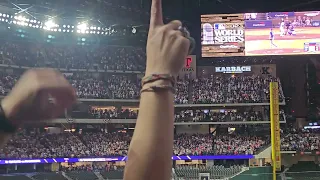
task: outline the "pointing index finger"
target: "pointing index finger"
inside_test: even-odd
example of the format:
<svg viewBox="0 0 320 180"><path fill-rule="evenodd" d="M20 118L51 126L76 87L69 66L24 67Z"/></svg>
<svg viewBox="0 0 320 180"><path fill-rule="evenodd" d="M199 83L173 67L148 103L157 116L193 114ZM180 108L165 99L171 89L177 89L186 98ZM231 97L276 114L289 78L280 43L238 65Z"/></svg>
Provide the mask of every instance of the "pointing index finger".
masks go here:
<svg viewBox="0 0 320 180"><path fill-rule="evenodd" d="M162 0L152 0L151 11L150 24L150 28L153 28L160 25L163 25L163 21L162 6Z"/></svg>

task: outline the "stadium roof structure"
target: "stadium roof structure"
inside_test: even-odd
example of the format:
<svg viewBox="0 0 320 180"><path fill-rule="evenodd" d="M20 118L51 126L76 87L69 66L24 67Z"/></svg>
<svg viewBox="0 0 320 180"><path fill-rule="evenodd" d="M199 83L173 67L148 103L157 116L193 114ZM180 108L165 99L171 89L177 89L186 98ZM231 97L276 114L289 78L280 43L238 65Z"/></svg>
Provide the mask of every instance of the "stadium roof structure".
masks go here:
<svg viewBox="0 0 320 180"><path fill-rule="evenodd" d="M53 1L45 0L9 0L0 3L0 12L4 13L8 13L18 15L22 15L26 17L31 19L35 19L45 21L49 19L53 19L56 21L63 21L64 23L79 22L93 22L97 25L102 26L110 26L116 24L136 25L147 24L147 17L149 17L148 13L138 6L139 4L128 1L118 0L117 1L111 0L65 0L57 0Z"/></svg>
<svg viewBox="0 0 320 180"><path fill-rule="evenodd" d="M150 4L151 0L56 0L52 1L48 0L6 0L0 3L0 11L4 11L14 13L22 13L43 20L53 18L66 20L91 21L95 21L104 25L111 25L119 23L126 23L131 25L144 24L148 24ZM209 13L233 13L254 12L287 11L310 10L318 10L316 9L320 4L320 0L298 0L284 1L270 0L266 1L260 0L242 0L240 4L239 1L233 0L163 0L164 12L168 20L169 16L174 18L183 19L183 16L197 16L198 14Z"/></svg>

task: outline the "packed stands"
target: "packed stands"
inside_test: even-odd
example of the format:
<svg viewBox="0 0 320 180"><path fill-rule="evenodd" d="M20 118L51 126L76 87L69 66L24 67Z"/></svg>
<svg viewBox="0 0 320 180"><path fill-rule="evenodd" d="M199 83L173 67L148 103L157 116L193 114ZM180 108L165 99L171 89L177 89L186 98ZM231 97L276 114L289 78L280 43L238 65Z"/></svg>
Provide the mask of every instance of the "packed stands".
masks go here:
<svg viewBox="0 0 320 180"><path fill-rule="evenodd" d="M214 153L217 154L230 155L255 154L255 152L261 148L270 144L270 138L268 135L260 137L259 136L241 135L229 135L225 136L217 136L214 141L215 143Z"/></svg>
<svg viewBox="0 0 320 180"><path fill-rule="evenodd" d="M94 76L90 73L82 73L78 74L74 73L68 73L68 79L77 90L77 95L82 98L103 99L135 99L139 98L140 79L135 75L130 74L128 75L120 74L126 71L139 71L143 72L145 65L145 50L137 47L101 46L97 47L93 46L82 46L54 44L41 44L26 42L3 42L0 46L0 60L1 64L34 67L48 67L61 68L65 71L72 69L85 69L117 71L117 74L110 74L99 76ZM252 75L248 76L214 76L192 80L186 79L184 77L177 82L177 92L175 96L175 104L186 104L191 103L196 104L215 103L213 104L228 103L259 103L268 101L269 91L268 85L271 80L279 81L279 79L268 77L263 77ZM1 72L1 94L6 94L18 77L16 73L8 74ZM280 93L280 99L283 100L283 93Z"/></svg>
<svg viewBox="0 0 320 180"><path fill-rule="evenodd" d="M281 143L281 149L285 150L286 151L296 151L305 152L318 151L320 148L320 135L318 130L305 130L307 129L297 130L294 129L289 132L283 135Z"/></svg>
<svg viewBox="0 0 320 180"><path fill-rule="evenodd" d="M141 48L110 46L101 46L97 47L93 46L84 46L53 44L39 44L27 42L3 42L0 46L0 58L3 64L32 67L51 67L67 69L90 69L109 70L132 71L143 71L145 66L145 50Z"/></svg>
<svg viewBox="0 0 320 180"><path fill-rule="evenodd" d="M201 104L208 103L206 104L237 103L260 103L268 101L268 85L272 78L266 78L250 76L239 77L216 77L220 80L235 79L239 88L234 88L235 86L234 81L224 81L222 82L218 81L217 85L211 78L211 83L207 81L209 79L198 79L191 83L193 87L190 87L189 81L179 80L177 84L177 93L175 96L175 102L178 104ZM92 99L138 99L139 97L140 80L137 76L119 75L108 75L99 77L95 77L86 73L76 74L78 73L66 73L66 77L77 90L78 97ZM4 95L10 91L19 76L16 74L2 72L0 82L0 90L1 95ZM248 79L252 79L250 87L246 87ZM280 93L280 99L283 100L283 95Z"/></svg>
<svg viewBox="0 0 320 180"><path fill-rule="evenodd" d="M29 133L21 132L13 136L11 140L7 144L0 152L1 158L32 158L79 157L126 156L129 145L132 137L127 133L107 133L100 131L102 132L61 133L57 134L43 133ZM228 135L215 137L208 134L176 134L173 153L175 155L192 155L227 154L231 155L238 154L254 154L259 149L269 144L270 140L266 136L265 138L257 136L246 137L239 135Z"/></svg>
<svg viewBox="0 0 320 180"><path fill-rule="evenodd" d="M189 100L190 80L188 79L178 79L176 86L175 103L176 104L188 104L190 99Z"/></svg>
<svg viewBox="0 0 320 180"><path fill-rule="evenodd" d="M262 121L266 120L263 115L262 112L249 110L250 111L217 111L211 110L213 111L205 110L196 110L198 111L192 110L190 110L186 109L188 110L176 111L175 116L176 122L224 122L245 121Z"/></svg>
<svg viewBox="0 0 320 180"><path fill-rule="evenodd" d="M98 45L82 46L48 43L14 42L6 41L0 44L0 64L14 66L13 71L0 71L0 95L4 96L8 94L23 71L20 66L33 67L44 67L59 68L65 75L68 80L76 90L78 98L89 99L93 102L98 99L133 100L139 99L140 79L145 69L146 54L144 48ZM23 131L13 136L4 148L0 150L0 159L21 158L87 157L100 157L123 156L127 155L132 133L123 133L122 131L106 132L99 129L94 132L77 131L56 133ZM208 104L265 103L269 100L269 81L278 81L281 89L281 84L278 78L253 75L214 75L207 77L199 77L193 80L186 77L179 77L176 85L175 104L185 105ZM178 156L187 155L251 155L257 153L270 145L270 138L268 134L258 135L238 131L234 133L175 134L173 154ZM175 110L175 122L198 122L242 122L269 121L269 111L263 108L257 109L247 106L221 110L217 108L208 107L207 109L186 107ZM69 165L60 166L57 172L36 173L29 176L15 176L10 178L42 180L84 180L109 179L123 179L123 166L83 165L77 166L67 163ZM212 179L221 179L233 176L243 171L243 166L234 165L229 167L216 165L177 165L173 171L174 177L186 179L198 179L199 173L210 173ZM138 115L138 109L122 109L120 103L114 109L90 108L88 112L82 114L78 117L71 115L71 117L86 119L136 119ZM289 147L299 149L306 144L305 142L294 145L293 141L306 138L309 144L319 143L313 139L318 136L310 135L288 135L289 141L285 138L282 142L287 142ZM239 65L247 62L240 61L235 58L224 63L229 65L233 63ZM280 101L284 101L284 95L280 89ZM224 64L222 58L216 58L220 65ZM280 120L285 120L284 112L281 111ZM259 62L269 62L269 58ZM289 149L284 144L283 149ZM1 176L0 179L6 179Z"/></svg>
<svg viewBox="0 0 320 180"><path fill-rule="evenodd" d="M213 137L210 135L199 135L201 134L196 135L192 135L180 134L181 135L176 135L174 142L174 150L173 150L175 155L204 155L213 154L213 147L212 149L213 143Z"/></svg>
<svg viewBox="0 0 320 180"><path fill-rule="evenodd" d="M201 81L207 79L198 79L192 82L188 79L178 79L176 88L175 101L176 104L203 104L242 103L259 103L268 102L269 94L269 82L277 79L251 76L245 76L244 78L240 77L216 77L223 79L236 79L238 88L230 88L234 86L234 81L224 81L215 85L211 83ZM99 78L89 77L82 74L66 76L77 90L77 95L82 98L103 99L139 99L140 80L137 76L117 75L109 75ZM246 87L243 89L239 87L246 86L248 79L252 79L252 87ZM284 98L282 94L280 93L281 103ZM210 97L210 99L206 99L206 97ZM220 92L220 95L216 94ZM223 98L224 96L229 98Z"/></svg>
<svg viewBox="0 0 320 180"><path fill-rule="evenodd" d="M140 88L138 79L131 76L121 75L115 75L107 76L103 78L95 78L92 76L87 74L87 75L74 74L74 75L67 76L67 78L73 86L73 87L77 89L77 93L78 97L82 98L93 99L137 99L139 96L139 92Z"/></svg>
<svg viewBox="0 0 320 180"><path fill-rule="evenodd" d="M89 111L88 118L105 119L136 119L138 115L138 112L136 111L131 110L127 109L90 109ZM87 118L83 116L82 116L82 118Z"/></svg>
<svg viewBox="0 0 320 180"><path fill-rule="evenodd" d="M237 122L260 121L269 121L269 111L264 112L260 111L255 111L249 108L250 109L243 109L237 110L239 109L224 110L226 109L220 110L214 109L210 110L206 109L202 110L201 109L195 110L190 109L180 110L175 110L175 122ZM100 109L90 108L88 114L81 113L81 116L75 113L73 117L77 118L100 119L136 119L138 115L139 110L127 109L116 109L118 108L110 109ZM280 121L285 121L285 114L282 109L280 112Z"/></svg>
<svg viewBox="0 0 320 180"><path fill-rule="evenodd" d="M199 104L206 104L213 103L217 104L222 103L256 103L267 102L269 97L269 83L272 81L279 81L278 79L270 77L267 78L253 75L254 76L212 76L208 78L195 79L192 83L193 88L192 95L192 102ZM280 101L284 100L282 94L280 94Z"/></svg>

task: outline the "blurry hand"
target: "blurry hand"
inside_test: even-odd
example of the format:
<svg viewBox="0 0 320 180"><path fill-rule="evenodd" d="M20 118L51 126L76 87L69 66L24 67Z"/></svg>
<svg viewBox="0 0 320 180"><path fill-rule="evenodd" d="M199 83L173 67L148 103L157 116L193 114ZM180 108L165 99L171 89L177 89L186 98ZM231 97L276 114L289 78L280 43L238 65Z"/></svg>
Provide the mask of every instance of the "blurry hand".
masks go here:
<svg viewBox="0 0 320 180"><path fill-rule="evenodd" d="M4 111L7 118L15 124L18 125L27 121L31 121L48 120L57 117L63 113L65 108L69 108L76 100L76 94L74 89L64 77L61 73L51 69L32 69L34 70L29 70L23 74L12 90L9 95L4 98L1 103Z"/></svg>
<svg viewBox="0 0 320 180"><path fill-rule="evenodd" d="M188 53L190 42L187 38L183 37L182 33L179 31L179 27L183 25L181 22L176 20L164 25L163 21L162 8L162 0L152 0L151 15L147 46L147 58L146 75L155 73L162 74L168 74L177 75L182 68L186 57Z"/></svg>

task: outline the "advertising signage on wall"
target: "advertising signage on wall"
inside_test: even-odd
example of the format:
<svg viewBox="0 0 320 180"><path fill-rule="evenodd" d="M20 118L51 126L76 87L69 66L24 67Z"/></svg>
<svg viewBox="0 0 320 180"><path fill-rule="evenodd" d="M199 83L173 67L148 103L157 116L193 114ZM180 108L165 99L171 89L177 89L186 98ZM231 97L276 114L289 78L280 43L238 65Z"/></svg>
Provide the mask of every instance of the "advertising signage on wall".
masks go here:
<svg viewBox="0 0 320 180"><path fill-rule="evenodd" d="M196 76L196 62L197 60L196 55L190 55L186 57L185 61L184 66L180 72L179 71L179 76L183 77L187 75L188 75L192 78L195 78Z"/></svg>
<svg viewBox="0 0 320 180"><path fill-rule="evenodd" d="M236 73L251 72L251 66L233 66L231 67L215 67L215 72L220 73Z"/></svg>
<svg viewBox="0 0 320 180"><path fill-rule="evenodd" d="M233 14L211 15L201 15L202 41L202 57L243 56L272 55L314 54L320 54L320 11L309 11L305 12L279 12L257 13Z"/></svg>

